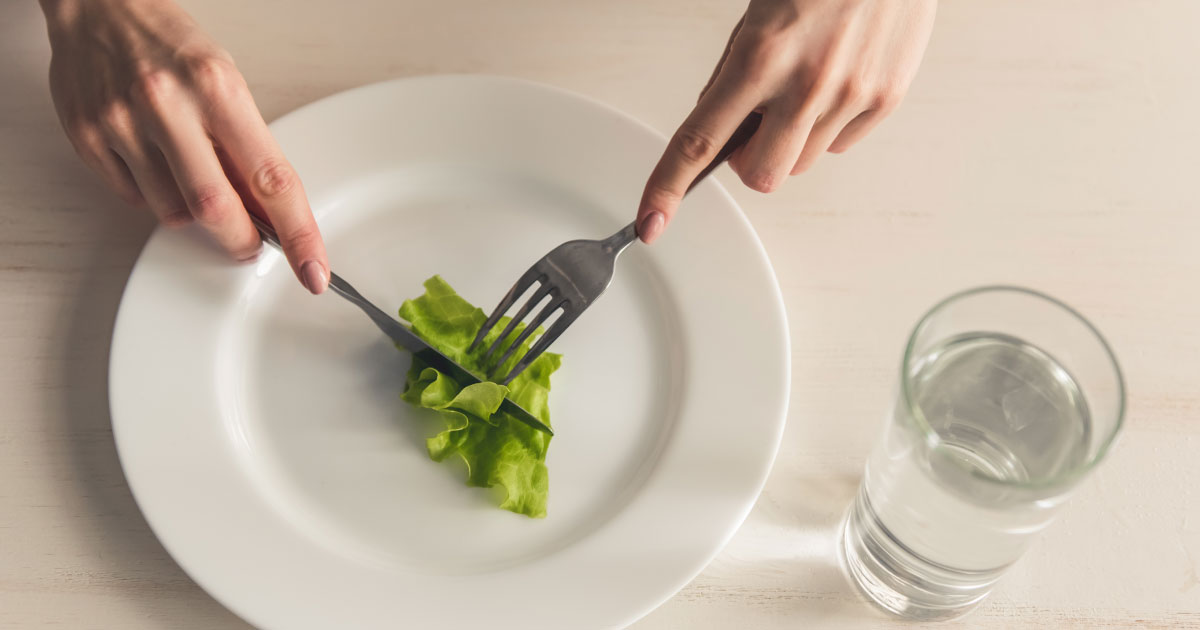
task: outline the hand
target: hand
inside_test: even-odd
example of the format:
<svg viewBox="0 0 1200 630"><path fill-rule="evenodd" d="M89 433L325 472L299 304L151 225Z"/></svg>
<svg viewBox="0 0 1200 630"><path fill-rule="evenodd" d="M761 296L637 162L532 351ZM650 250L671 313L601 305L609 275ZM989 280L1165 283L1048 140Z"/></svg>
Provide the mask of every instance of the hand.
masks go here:
<svg viewBox="0 0 1200 630"><path fill-rule="evenodd" d="M915 75L929 37L937 0L751 0L742 20L735 27L726 48L696 107L676 132L646 184L638 212L638 234L647 244L655 240L673 217L686 190L749 113L760 110L763 122L749 142L733 154L729 164L749 188L770 193L788 176L806 171L823 151L842 153L865 135L897 107Z"/></svg>
<svg viewBox="0 0 1200 630"><path fill-rule="evenodd" d="M271 221L279 234L292 270L312 294L320 294L328 284L329 268L324 245L298 177L272 137L231 57L205 34L187 14L170 0L43 0L53 53L50 71L51 92L60 119L77 153L129 204L146 205L169 227L197 221L237 260L252 260L260 252L261 241L247 214L248 207Z"/></svg>

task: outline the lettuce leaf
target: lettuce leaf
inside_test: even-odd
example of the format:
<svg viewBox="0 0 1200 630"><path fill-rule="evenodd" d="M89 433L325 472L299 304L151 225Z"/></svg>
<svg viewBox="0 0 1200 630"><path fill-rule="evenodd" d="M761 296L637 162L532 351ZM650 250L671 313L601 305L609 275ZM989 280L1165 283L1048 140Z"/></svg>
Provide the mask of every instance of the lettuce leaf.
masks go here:
<svg viewBox="0 0 1200 630"><path fill-rule="evenodd" d="M507 386L487 381L465 387L414 357L401 398L417 407L435 410L445 423L445 429L427 440L428 455L437 462L457 455L466 463L468 471L467 485L502 489L505 496L499 507L535 518L545 517L548 494L548 472L544 462L551 436L534 429L498 410L504 397L508 396L546 424L550 424L548 401L551 374L561 365L561 356L548 352L543 354ZM511 319L504 317L475 350L468 352L467 348L486 319L485 313L462 298L438 275L425 282L425 294L402 304L399 316L409 322L413 331L448 357L483 379L485 369L482 355ZM497 373L505 374L538 335L535 331ZM499 357L516 334L515 333L496 352Z"/></svg>

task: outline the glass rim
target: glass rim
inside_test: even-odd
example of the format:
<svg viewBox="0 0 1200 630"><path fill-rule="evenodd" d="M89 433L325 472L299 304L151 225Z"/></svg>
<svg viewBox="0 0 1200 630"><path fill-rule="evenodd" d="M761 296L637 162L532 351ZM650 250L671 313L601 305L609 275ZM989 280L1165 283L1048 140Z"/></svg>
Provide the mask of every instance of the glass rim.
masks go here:
<svg viewBox="0 0 1200 630"><path fill-rule="evenodd" d="M1054 476L1033 481L1014 481L1001 478L966 465L956 457L948 459L975 478L1001 486L1019 489L1046 489L1069 484L1076 481L1089 472L1106 456L1124 424L1126 404L1126 390L1124 376L1114 352L1100 331L1078 311L1062 301L1039 291L1013 285L987 285L959 291L939 301L922 316L910 334L903 355L901 369L901 388L904 406L915 422L926 443L933 449L937 449L942 445L941 438L928 422L919 406L913 402L909 365L913 357L917 338L933 318L949 305L963 299L986 293L1015 293L1041 300L1061 309L1081 323L1092 334L1107 356L1116 378L1118 399L1116 421L1093 456L1067 471Z"/></svg>

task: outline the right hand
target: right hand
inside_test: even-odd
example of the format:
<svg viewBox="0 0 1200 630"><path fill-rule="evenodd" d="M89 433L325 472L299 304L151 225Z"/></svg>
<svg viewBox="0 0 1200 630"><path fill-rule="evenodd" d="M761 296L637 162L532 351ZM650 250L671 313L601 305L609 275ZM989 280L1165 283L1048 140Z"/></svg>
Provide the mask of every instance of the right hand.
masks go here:
<svg viewBox="0 0 1200 630"><path fill-rule="evenodd" d="M317 295L328 286L329 268L325 248L299 178L270 133L230 55L209 38L182 9L169 0L42 0L53 52L50 71L51 92L60 120L77 153L124 199L134 206L147 206L168 227L198 221L235 260L254 260L261 248L261 240L247 214L249 208L270 220L278 233L291 268L307 289Z"/></svg>
<svg viewBox="0 0 1200 630"><path fill-rule="evenodd" d="M862 138L898 105L916 73L929 38L936 9L936 0L750 0L695 108L674 135L647 181L637 215L638 234L647 244L655 240L671 220L689 186L752 111L762 112L762 123L751 139L731 155L730 165L748 187L766 194L788 177L806 171L823 152L841 153Z"/></svg>

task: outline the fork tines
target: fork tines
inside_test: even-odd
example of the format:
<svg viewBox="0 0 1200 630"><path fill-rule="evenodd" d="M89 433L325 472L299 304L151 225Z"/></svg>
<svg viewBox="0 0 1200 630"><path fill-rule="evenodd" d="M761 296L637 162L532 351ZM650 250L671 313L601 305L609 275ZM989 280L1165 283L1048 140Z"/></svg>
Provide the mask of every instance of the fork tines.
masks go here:
<svg viewBox="0 0 1200 630"><path fill-rule="evenodd" d="M510 336L515 332L532 309L542 302L547 302L532 320L528 322L499 358L491 364L488 376L506 385L537 359L570 324L570 302L549 279L549 274L543 272L536 264L521 276L486 320L468 349L473 351L492 330L517 299L528 291L537 282L539 286L520 308L500 334L496 337L483 356L483 360L486 364ZM520 347L549 318L559 310L563 311L550 327L537 340L525 354L502 379L493 373L501 368Z"/></svg>

